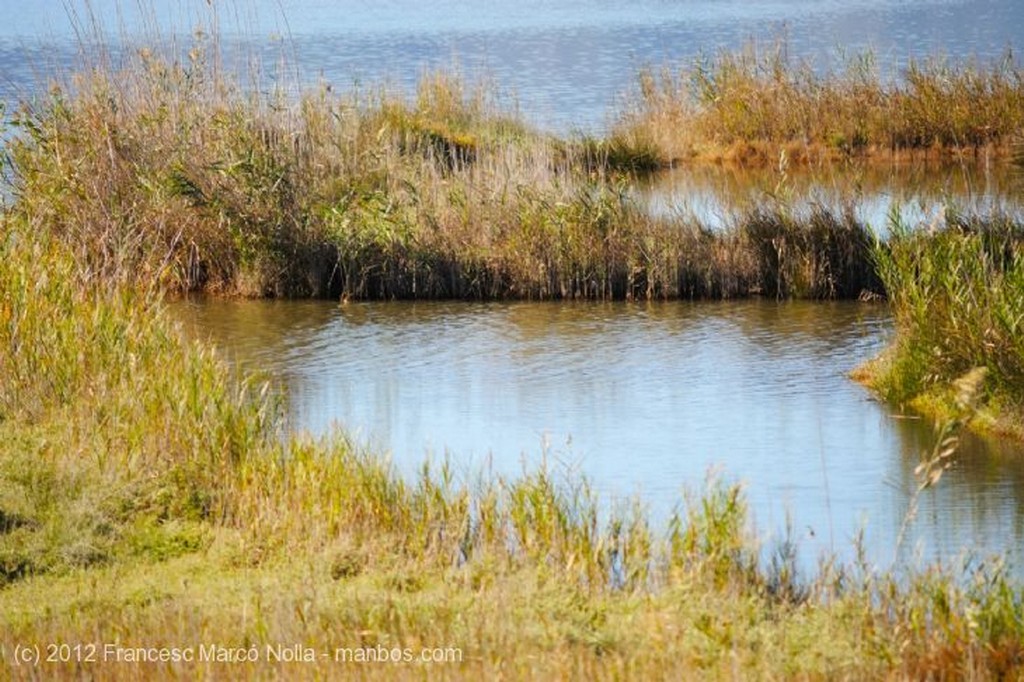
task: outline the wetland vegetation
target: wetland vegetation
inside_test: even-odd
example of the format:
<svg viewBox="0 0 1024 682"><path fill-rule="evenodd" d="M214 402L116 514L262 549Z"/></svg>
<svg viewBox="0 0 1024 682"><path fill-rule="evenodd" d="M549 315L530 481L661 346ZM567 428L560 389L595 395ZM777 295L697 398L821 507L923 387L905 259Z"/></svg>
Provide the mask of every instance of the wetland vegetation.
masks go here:
<svg viewBox="0 0 1024 682"><path fill-rule="evenodd" d="M356 99L317 91L296 105L243 94L230 83L213 77L203 52L193 51L189 67L171 65L144 52L121 73L91 72L79 78L70 91L59 88L19 113L14 124L23 131L10 148L18 210L40 215L89 267L171 290L266 296L325 296L366 299L423 298L635 299L736 297L759 293L775 297L850 298L879 288L871 267L871 234L849 212L793 211L783 204L767 204L735 217L735 227L720 234L697 222L658 219L645 213L627 191L627 179L615 166L628 165L601 144L543 135L493 109L485 93L442 73L425 78L411 102L382 92Z"/></svg>
<svg viewBox="0 0 1024 682"><path fill-rule="evenodd" d="M894 217L891 232L884 246L877 249L878 267L898 329L894 343L882 356L862 369L858 375L890 400L908 402L926 413L947 417L956 412L958 379L972 371L985 370L985 398L974 422L976 426L1024 438L1024 384L1021 363L1024 358L1021 330L1024 319L1024 234L1019 223L996 215L987 218L952 216L944 230L913 230Z"/></svg>
<svg viewBox="0 0 1024 682"><path fill-rule="evenodd" d="M768 47L752 45L745 49L702 57L686 70L649 69L642 72L632 100L620 117L611 140L665 163L694 158L735 164L774 165L782 155L794 163L814 164L863 158L888 162L946 158L959 159L1009 155L1024 123L1024 73L1011 50L995 63L953 61L938 56L912 61L899 73L884 73L871 51L848 55L839 68L823 73L812 63L794 60L784 42Z"/></svg>
<svg viewBox="0 0 1024 682"><path fill-rule="evenodd" d="M649 523L642 506L603 510L583 480L561 480L542 468L515 478L460 482L443 466L409 481L341 435L317 440L283 433L279 407L254 377L235 375L207 347L183 339L161 310L165 293L203 291L231 295L361 298L558 298L888 297L899 331L876 386L895 400L940 392L973 368L956 412L944 415L950 437L976 406L1012 415L1021 402L1021 226L1010 217L949 215L935 230L906 229L895 216L884 241L848 213L817 207L803 211L769 199L722 231L641 210L626 190L629 174L694 153L674 136L702 134L718 150L747 144L796 159L795 140L848 155L862 149L1003 150L1021 126L1022 88L1017 65L914 67L905 86L884 87L866 70L823 79L800 67L727 54L696 74L714 91L686 129L676 118L678 82L644 75L644 103L604 140L559 138L533 130L455 77L429 75L411 100L379 90L338 96L322 88L293 102L282 93L248 93L222 74L202 40L180 63L140 49L122 65L86 69L14 112L15 132L4 153L13 198L0 215L0 645L91 640L141 646L206 640L236 647L302 643L315 648L458 646L465 654L455 665L360 667L355 676L657 677L1015 677L1024 667L1024 593L997 562L892 572L824 560L813 575L800 575L786 542L764 555L748 527L741 488L721 482L695 493L663 529ZM164 677L314 674L313 668L268 663L256 669L181 662L149 670ZM135 679L138 668L69 662L46 668L46 674ZM938 483L951 440L924 459L921 488ZM860 131L853 106L864 98L878 103ZM331 661L319 663L324 676L354 674Z"/></svg>
<svg viewBox="0 0 1024 682"><path fill-rule="evenodd" d="M628 173L648 169L651 153L666 162L679 156L626 143L649 134L614 130L606 140L539 133L499 107L486 89L442 73L425 76L412 99L380 89L339 96L322 88L291 104L282 93L248 93L216 69L215 47L200 41L182 64L141 49L117 70L89 69L17 111L10 157L16 206L47 221L90 267L168 289L259 296L324 296L366 299L427 298L633 299L734 297L761 294L775 297L844 298L883 293L874 264L872 233L847 210L821 207L794 210L780 193L733 216L726 230L711 229L698 220L650 216L628 191ZM675 119L648 118L660 132L676 135L715 120L752 144L822 143L822 133L788 127L783 132L761 131L768 121L787 126L783 118L753 106L756 88L779 99L773 105L826 127L853 124L821 122L830 110L817 100L840 101L849 119L866 96L852 84L911 103L898 105L933 112L930 119L913 118L916 137L901 133L893 148L940 147L947 152L973 155L979 145L1007 150L1024 114L1024 91L1016 64L1008 59L991 67L915 66L907 90L885 87L870 72L826 78L787 64L777 54L768 65L751 57L725 56L690 78L715 83L739 104L729 108L736 124L715 109L691 110L674 94ZM731 146L734 139L709 131L704 138ZM965 117L985 135L959 131ZM928 99L926 93L952 97L956 104ZM640 101L669 97L662 89Z"/></svg>
<svg viewBox="0 0 1024 682"><path fill-rule="evenodd" d="M3 509L0 604L5 652L25 643L97 641L129 647L215 641L229 648L299 643L313 648L454 646L465 652L459 664L430 666L430 675L591 676L658 676L687 670L693 676L1000 676L1020 672L1023 632L1021 590L998 563L887 573L866 564L838 565L825 561L814 575L799 575L791 548L783 543L765 561L746 521L742 490L720 482L688 499L664 530L649 524L641 504L603 511L585 483L539 469L518 478L459 482L446 467L427 469L412 482L398 477L381 458L341 438L281 437L276 406L253 380L233 375L209 350L181 339L162 314L157 298L91 271L42 223L5 213L0 280L6 294L0 307L0 371L0 499ZM182 662L151 667L148 674L170 677L310 673L314 664L324 675L421 676L422 664L343 668L333 661L297 664L263 662L257 668ZM136 678L137 667L104 661L43 664L48 676L97 674L109 679ZM30 676L33 668L11 668L12 674Z"/></svg>

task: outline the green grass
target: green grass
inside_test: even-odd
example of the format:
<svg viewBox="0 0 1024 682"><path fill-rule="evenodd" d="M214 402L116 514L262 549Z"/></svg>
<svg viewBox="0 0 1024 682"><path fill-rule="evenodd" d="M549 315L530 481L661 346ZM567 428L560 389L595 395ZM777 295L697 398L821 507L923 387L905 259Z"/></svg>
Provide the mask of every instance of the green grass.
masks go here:
<svg viewBox="0 0 1024 682"><path fill-rule="evenodd" d="M986 369L983 399L977 426L1018 436L1024 435L1024 266L1022 259L1024 232L1017 221L996 215L984 217L957 214L950 211L942 227L930 230L912 230L893 217L891 238L877 249L878 269L886 287L896 324L896 336L889 350L863 372L864 378L886 397L946 418L955 410L958 379L977 367Z"/></svg>

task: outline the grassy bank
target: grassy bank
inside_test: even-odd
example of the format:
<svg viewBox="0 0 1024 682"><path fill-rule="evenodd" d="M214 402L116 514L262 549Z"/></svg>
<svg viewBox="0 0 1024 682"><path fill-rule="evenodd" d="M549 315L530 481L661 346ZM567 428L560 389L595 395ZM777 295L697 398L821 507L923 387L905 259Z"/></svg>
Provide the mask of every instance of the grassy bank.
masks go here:
<svg viewBox="0 0 1024 682"><path fill-rule="evenodd" d="M1011 54L991 63L953 61L937 57L911 61L898 73L883 73L872 52L848 56L836 69L826 72L790 58L785 43L770 46L753 45L740 52L725 52L698 60L692 67L678 71L671 69L648 69L640 74L638 86L611 137L668 163L678 161L712 161L749 165L775 165L783 153L791 163L815 163L852 159L911 160L1008 156L1024 125L1024 70Z"/></svg>
<svg viewBox="0 0 1024 682"><path fill-rule="evenodd" d="M411 100L378 90L355 97L310 92L297 104L276 95L252 95L217 75L200 43L181 64L139 51L118 70L90 71L19 111L9 155L15 202L0 212L0 650L7 674L17 678L487 677L532 678L800 677L1015 677L1024 673L1024 595L998 564L891 574L866 565L825 563L812 575L798 575L791 547L779 546L768 562L748 528L742 490L719 483L686 500L665 529L651 526L640 504L606 510L582 481L539 468L514 479L459 480L443 465L410 480L398 478L383 459L337 436L316 440L283 434L280 408L252 378L233 374L208 349L182 340L159 311L167 291L375 298L424 297L616 298L769 296L835 298L890 287L901 332L923 327L912 358L927 374L901 370L891 385L916 390L933 380L920 352L960 330L960 311L975 304L1019 323L1017 304L987 299L1017 288L1017 228L960 228L929 236L897 230L886 250L876 252L868 231L849 215L768 205L737 218L733 228L719 233L638 211L615 173L636 166L629 141L560 141L530 130L457 80L429 76ZM937 364L951 375L984 364L992 381L1014 382L1013 354L983 352L954 361L954 352L1015 344L1014 326L992 337L998 318L980 320ZM448 662L346 663L346 653L395 650L438 650ZM132 647L191 649L193 660L134 663L116 660ZM944 266L973 269L982 285L958 295ZM297 646L313 649L314 661L290 664L274 657ZM915 307L948 317L951 327L932 331Z"/></svg>
<svg viewBox="0 0 1024 682"><path fill-rule="evenodd" d="M927 231L911 229L893 218L891 236L878 251L879 272L885 284L896 323L896 336L890 349L859 372L859 377L892 401L903 403L940 418L948 418L957 408L958 381L973 370L984 369L982 406L974 421L979 428L1024 438L1024 261L1024 232L1019 222L1000 216L979 217L951 214L942 228Z"/></svg>
<svg viewBox="0 0 1024 682"><path fill-rule="evenodd" d="M1024 609L1021 592L994 564L968 573L932 570L896 577L862 565L823 565L815 575L797 576L792 554L782 546L767 563L747 528L742 493L720 483L680 505L679 515L662 530L650 527L640 506L602 511L583 483L539 469L514 480L456 481L445 468L425 470L417 480L399 480L382 460L338 438L316 441L280 437L275 405L251 381L233 375L204 348L182 341L161 315L157 299L98 274L49 231L48 217L4 214L0 258L0 566L0 640L7 670L13 677L244 678L284 675L342 677L647 677L889 677L1018 675L1024 662ZM257 663L200 662L123 663L110 647L194 647L213 644L256 652ZM397 648L420 654L427 647L451 650L449 663L358 664L335 661L335 651ZM309 664L274 660L268 647L301 645L329 655ZM47 663L47 643L85 644L68 661ZM44 660L36 667L13 664L17 645L40 646Z"/></svg>

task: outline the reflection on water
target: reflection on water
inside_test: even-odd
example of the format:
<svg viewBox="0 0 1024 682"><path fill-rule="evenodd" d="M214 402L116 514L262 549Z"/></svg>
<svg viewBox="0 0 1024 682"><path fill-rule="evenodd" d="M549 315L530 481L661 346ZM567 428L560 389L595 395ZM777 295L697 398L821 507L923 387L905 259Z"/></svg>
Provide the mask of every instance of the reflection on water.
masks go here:
<svg viewBox="0 0 1024 682"><path fill-rule="evenodd" d="M413 474L427 457L449 456L466 477L485 469L512 476L544 458L589 476L606 501L640 493L656 518L666 518L686 487L698 490L712 467L729 479L743 481L760 531L777 539L790 513L805 559L832 548L848 558L853 537L863 527L872 560L889 563L906 512L919 454L930 447L930 429L919 420L896 419L845 374L880 349L890 324L884 306L793 303L537 304L404 303L339 305L319 302L217 302L173 304L172 311L195 334L209 338L240 364L269 372L289 393L292 427L324 433L336 422L390 454L401 473ZM905 549L926 559L948 558L968 546L982 553L1017 551L1024 521L1024 453L1018 447L969 438L955 466L936 489L924 495Z"/></svg>
<svg viewBox="0 0 1024 682"><path fill-rule="evenodd" d="M789 168L783 172L776 168L745 169L720 166L681 167L660 173L644 183L637 191L638 199L656 215L694 217L712 228L725 227L746 209L779 199L789 206L820 205L836 209L852 206L855 216L881 232L885 233L890 213L895 207L909 224L929 223L941 217L947 205L959 210L985 214L997 210L1023 218L1024 174L1015 166L972 161L961 164L850 165L837 163L814 168Z"/></svg>

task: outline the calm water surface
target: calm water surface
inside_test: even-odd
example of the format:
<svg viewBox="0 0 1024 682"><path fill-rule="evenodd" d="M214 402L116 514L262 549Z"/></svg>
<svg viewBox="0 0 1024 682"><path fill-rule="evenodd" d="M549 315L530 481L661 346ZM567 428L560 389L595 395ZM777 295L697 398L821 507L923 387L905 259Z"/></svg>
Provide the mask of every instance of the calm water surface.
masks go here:
<svg viewBox="0 0 1024 682"><path fill-rule="evenodd" d="M822 67L837 60L842 53L873 49L887 73L904 66L910 57L936 54L991 59L1024 42L1024 3L1012 0L639 0L632 2L600 0L522 1L489 0L231 0L212 3L225 44L238 42L246 54L259 56L270 66L283 56L294 64L303 82L328 81L339 89L386 80L409 88L426 69L458 67L467 77L494 80L535 124L558 130L601 127L617 97L629 89L639 66L686 63L699 54L737 48L753 39L767 44L784 36L794 57L809 57ZM196 24L209 23L209 4L203 0L146 1L124 0L43 0L36 2L0 0L0 97L29 88L55 64L71 64L79 48L65 5L88 24L87 5L112 39L123 35L168 37L171 32L187 35Z"/></svg>
<svg viewBox="0 0 1024 682"><path fill-rule="evenodd" d="M637 199L655 214L671 217L694 218L711 227L724 228L735 223L736 216L755 206L764 206L777 199L786 207L802 208L819 205L841 212L849 207L858 218L883 234L888 230L890 216L895 209L909 225L932 224L942 220L947 207L952 206L961 211L983 214L999 211L1023 220L1024 173L1013 166L981 163L964 165L948 164L845 167L841 166L810 169L742 169L714 166L671 169L641 183L636 190Z"/></svg>
<svg viewBox="0 0 1024 682"><path fill-rule="evenodd" d="M930 441L930 429L919 421L895 416L845 374L883 347L890 324L885 306L793 303L537 304L398 303L346 305L317 302L177 302L171 309L191 333L210 339L238 364L266 371L288 394L292 427L322 433L340 423L360 440L389 452L398 471L413 476L425 459L449 459L467 480L482 471L512 476L546 461L558 471L587 475L606 502L640 494L655 518L665 519L687 489L700 491L710 471L745 485L757 527L768 538L779 538L791 514L796 537L806 560L831 549L849 558L853 536L863 528L872 561L888 566L915 482L913 470ZM1009 551L1015 563L1024 533L1024 454L1019 447L973 439L966 440L956 465L922 500L906 546L908 558L949 559L968 547L982 554Z"/></svg>

